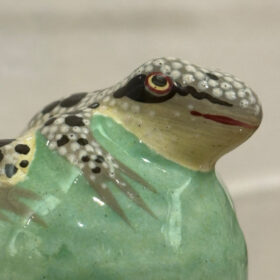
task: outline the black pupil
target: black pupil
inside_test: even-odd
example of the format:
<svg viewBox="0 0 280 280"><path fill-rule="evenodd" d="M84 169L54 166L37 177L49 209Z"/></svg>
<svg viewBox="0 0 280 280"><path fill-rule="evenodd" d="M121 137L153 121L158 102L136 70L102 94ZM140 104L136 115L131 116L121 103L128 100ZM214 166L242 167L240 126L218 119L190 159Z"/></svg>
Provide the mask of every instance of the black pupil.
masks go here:
<svg viewBox="0 0 280 280"><path fill-rule="evenodd" d="M206 74L210 79L217 80L219 79L217 76L211 73L206 73Z"/></svg>
<svg viewBox="0 0 280 280"><path fill-rule="evenodd" d="M154 75L152 78L153 85L154 83L157 86L163 87L164 86L167 84L167 80L164 76L160 75Z"/></svg>

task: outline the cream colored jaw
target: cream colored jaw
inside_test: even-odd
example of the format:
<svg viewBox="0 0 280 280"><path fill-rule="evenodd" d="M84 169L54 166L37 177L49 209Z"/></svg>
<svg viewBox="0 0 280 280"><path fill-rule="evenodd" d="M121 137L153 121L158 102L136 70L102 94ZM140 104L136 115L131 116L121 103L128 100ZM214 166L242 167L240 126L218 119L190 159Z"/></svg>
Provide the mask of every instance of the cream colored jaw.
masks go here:
<svg viewBox="0 0 280 280"><path fill-rule="evenodd" d="M249 130L242 130L238 127L228 126L192 116L189 111L186 104L186 97L176 98L163 103L151 104L137 103L140 109L136 113L131 111L136 102L126 97L116 101L117 103L113 106L100 106L97 112L110 117L122 125L122 126L135 135L153 150L170 160L194 170L207 171L211 170L214 166L217 159L225 153L231 150L247 139L253 132ZM205 107L202 101L201 110Z"/></svg>

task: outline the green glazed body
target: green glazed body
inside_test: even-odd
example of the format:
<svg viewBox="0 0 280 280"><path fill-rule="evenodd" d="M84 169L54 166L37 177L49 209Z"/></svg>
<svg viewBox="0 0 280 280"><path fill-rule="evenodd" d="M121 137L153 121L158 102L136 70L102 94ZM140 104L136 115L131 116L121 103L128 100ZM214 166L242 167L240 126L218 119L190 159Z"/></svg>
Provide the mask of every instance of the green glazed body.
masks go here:
<svg viewBox="0 0 280 280"><path fill-rule="evenodd" d="M43 218L47 226L43 227L33 222L27 223L22 218L9 213L13 223L0 223L0 280L39 280L43 279L56 280L184 280L247 280L247 260L246 245L235 214L232 203L227 193L217 179L214 171L206 172L195 172L166 159L150 149L132 134L108 117L96 114L91 121L91 129L99 143L117 159L147 181L156 189L156 193L152 193L135 181L130 180L131 184L138 192L152 210L156 217L152 217L130 200L111 183L110 188L127 215L131 225L126 223L114 212L100 201L79 170L54 151L48 149L45 138L38 132L36 136L36 153L27 177L19 186L38 193L44 200L40 201L22 200Z"/></svg>

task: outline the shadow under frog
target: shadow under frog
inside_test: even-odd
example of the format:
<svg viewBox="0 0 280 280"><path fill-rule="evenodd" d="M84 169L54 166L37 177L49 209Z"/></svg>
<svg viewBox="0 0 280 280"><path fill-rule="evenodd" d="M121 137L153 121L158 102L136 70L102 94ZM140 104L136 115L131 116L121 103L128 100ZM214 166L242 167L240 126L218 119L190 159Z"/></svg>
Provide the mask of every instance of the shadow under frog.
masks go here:
<svg viewBox="0 0 280 280"><path fill-rule="evenodd" d="M14 275L12 279L71 279L144 279L168 279L247 279L247 261L246 246L229 197L217 179L214 170L215 163L224 154L239 145L252 135L261 122L261 108L255 93L242 82L231 75L205 69L179 59L161 58L150 61L139 67L126 78L112 87L93 92L75 94L49 104L31 120L25 132L18 139L1 141L0 151L0 228L2 239L1 276Z"/></svg>

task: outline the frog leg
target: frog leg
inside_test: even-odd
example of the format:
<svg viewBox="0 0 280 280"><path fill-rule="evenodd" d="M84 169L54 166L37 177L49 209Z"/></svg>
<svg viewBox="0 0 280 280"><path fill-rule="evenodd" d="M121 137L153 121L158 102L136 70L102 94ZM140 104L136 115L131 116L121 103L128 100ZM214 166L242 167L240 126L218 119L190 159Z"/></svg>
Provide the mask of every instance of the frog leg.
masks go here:
<svg viewBox="0 0 280 280"><path fill-rule="evenodd" d="M47 138L49 148L56 151L70 162L81 170L91 186L103 201L127 223L130 224L126 215L106 183L112 182L132 201L152 216L156 217L140 196L137 191L124 181L124 178L121 176L122 172L137 181L143 183L143 179L123 165L117 161L99 145L89 129L91 114L91 110L84 110L75 112L67 113L49 119L40 130L43 135ZM155 190L145 182L144 186L151 191L155 192Z"/></svg>
<svg viewBox="0 0 280 280"><path fill-rule="evenodd" d="M35 151L35 140L34 131L30 131L17 139L10 139L0 140L0 210L5 210L0 212L0 220L8 222L12 221L6 216L4 211L11 212L17 215L28 219L28 220L32 219L39 224L45 226L45 224L41 218L30 208L20 201L21 199L40 200L40 197L32 191L19 187L18 184L25 179L29 169L30 163L33 159Z"/></svg>

